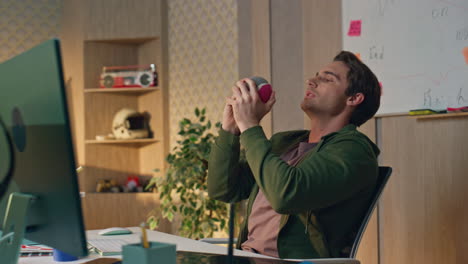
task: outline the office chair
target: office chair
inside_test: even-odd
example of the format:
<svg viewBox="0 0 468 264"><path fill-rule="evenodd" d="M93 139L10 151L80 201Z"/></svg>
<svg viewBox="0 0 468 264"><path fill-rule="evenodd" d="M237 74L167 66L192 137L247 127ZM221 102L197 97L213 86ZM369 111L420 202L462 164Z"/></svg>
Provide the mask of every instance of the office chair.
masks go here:
<svg viewBox="0 0 468 264"><path fill-rule="evenodd" d="M380 197L389 178L392 172L392 167L379 167L379 173L376 188L373 195L373 198L367 211L362 221L355 238L352 245L350 253L349 258L355 258L357 253L358 248L369 221Z"/></svg>
<svg viewBox="0 0 468 264"><path fill-rule="evenodd" d="M354 239L349 256L349 258L355 258L357 253L358 248L369 221L380 197L392 172L392 167L384 167L379 167L379 172L376 187L372 197L373 197L365 214L363 218L360 226ZM199 240L205 242L212 244L227 244L227 238L207 238Z"/></svg>

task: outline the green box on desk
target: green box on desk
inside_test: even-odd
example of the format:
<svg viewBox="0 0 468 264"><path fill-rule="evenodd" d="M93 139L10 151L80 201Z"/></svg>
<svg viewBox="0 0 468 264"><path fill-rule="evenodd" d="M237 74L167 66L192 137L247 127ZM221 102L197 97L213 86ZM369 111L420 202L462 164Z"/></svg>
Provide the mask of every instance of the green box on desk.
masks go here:
<svg viewBox="0 0 468 264"><path fill-rule="evenodd" d="M176 244L171 244L155 242L150 242L150 248L144 248L141 243L133 244L126 245L122 247L123 264L176 264Z"/></svg>

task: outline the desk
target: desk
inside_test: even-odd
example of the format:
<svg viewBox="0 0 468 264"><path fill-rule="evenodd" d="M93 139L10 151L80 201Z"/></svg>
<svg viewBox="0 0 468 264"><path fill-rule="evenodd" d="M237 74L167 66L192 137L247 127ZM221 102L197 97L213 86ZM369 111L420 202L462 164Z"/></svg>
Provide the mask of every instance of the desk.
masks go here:
<svg viewBox="0 0 468 264"><path fill-rule="evenodd" d="M151 241L170 243L177 245L177 251L185 251L206 253L223 255L227 255L227 248L220 246L194 240L156 231L148 231L148 239ZM88 239L121 239L129 242L130 243L136 243L140 242L140 236L141 232L139 227L131 227L129 228L134 233L129 235L107 236L102 236L98 235L99 230L95 230L87 231L86 234ZM94 254L77 261L69 262L54 262L52 256L44 257L32 257L20 258L18 264L29 264L62 263L66 264L85 263L88 261L101 257L100 255ZM360 264L359 260L351 259L317 259L312 261L317 264ZM235 249L233 254L236 256L251 257L269 259L274 259L274 258L258 254ZM110 256L114 258L119 258L122 256Z"/></svg>

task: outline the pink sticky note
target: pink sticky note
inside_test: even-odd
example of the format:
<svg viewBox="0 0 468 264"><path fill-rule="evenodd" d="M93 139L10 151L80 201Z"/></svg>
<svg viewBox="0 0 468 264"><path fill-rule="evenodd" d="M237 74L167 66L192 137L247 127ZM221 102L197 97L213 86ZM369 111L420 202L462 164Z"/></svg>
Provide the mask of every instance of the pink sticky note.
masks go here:
<svg viewBox="0 0 468 264"><path fill-rule="evenodd" d="M466 47L464 47L462 51L463 54L465 59L466 64L468 65L468 46Z"/></svg>
<svg viewBox="0 0 468 264"><path fill-rule="evenodd" d="M348 34L348 36L360 36L361 34L361 30L362 20L351 20L350 23Z"/></svg>

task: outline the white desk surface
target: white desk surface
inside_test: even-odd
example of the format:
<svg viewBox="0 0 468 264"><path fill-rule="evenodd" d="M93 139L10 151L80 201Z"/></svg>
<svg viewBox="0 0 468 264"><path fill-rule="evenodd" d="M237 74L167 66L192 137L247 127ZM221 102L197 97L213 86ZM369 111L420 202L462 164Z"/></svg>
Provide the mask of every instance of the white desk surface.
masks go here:
<svg viewBox="0 0 468 264"><path fill-rule="evenodd" d="M147 233L149 242L150 241L162 242L176 244L177 251L186 251L207 253L227 255L227 248L222 246L215 245L199 241L181 237L157 231L152 231L148 230ZM95 230L87 231L86 234L88 239L119 239L127 241L130 243L139 243L140 239L141 231L139 227L128 227L134 233L128 235L102 236L98 235L99 230ZM99 258L102 256L95 254L89 256L73 262L55 262L52 256L42 257L23 257L19 259L19 264L34 264L57 263L71 264L80 263L85 263L93 259ZM319 264L360 264L359 260L351 259L313 259L312 262ZM268 256L253 253L240 250L234 249L234 255L241 256L263 258L273 258ZM107 256L110 258L121 258L121 256Z"/></svg>

